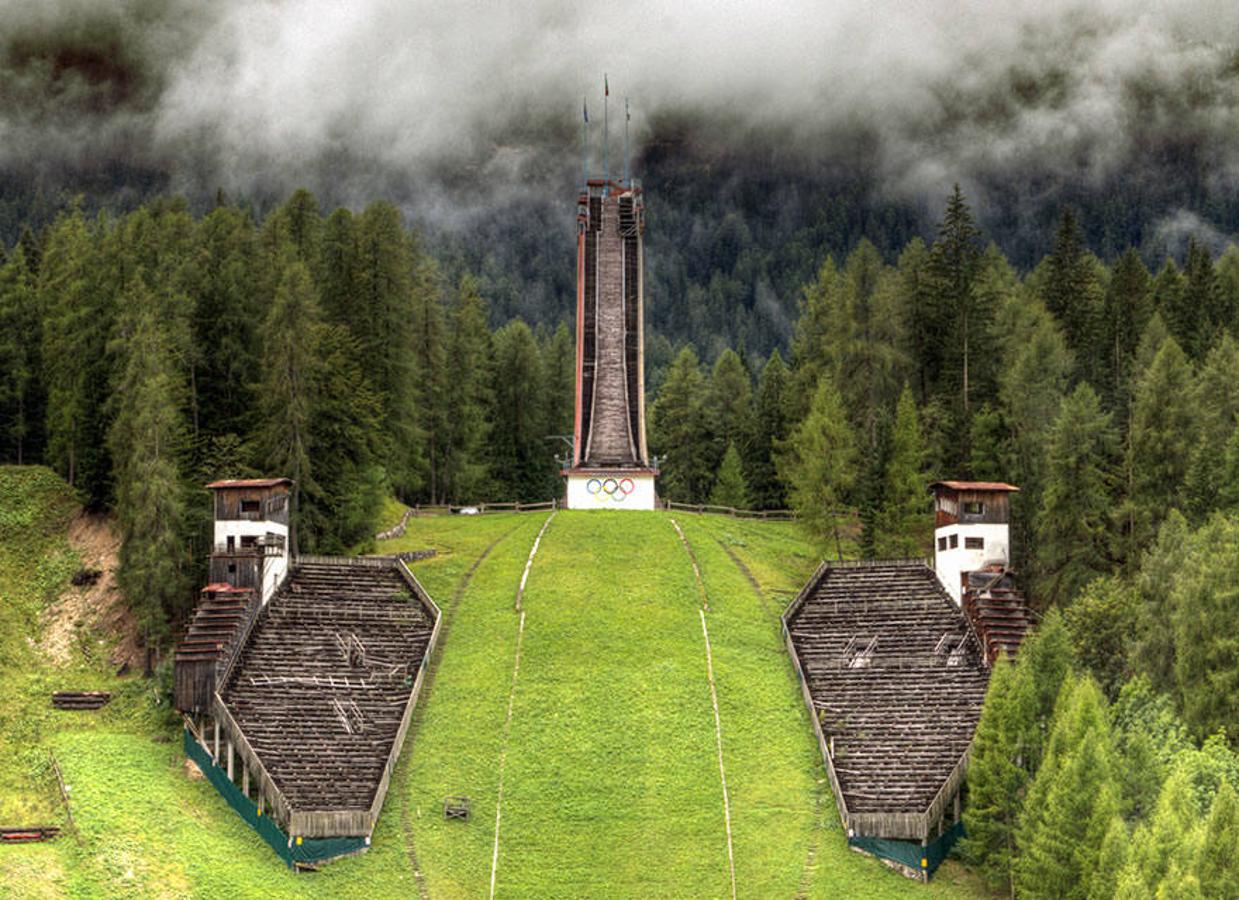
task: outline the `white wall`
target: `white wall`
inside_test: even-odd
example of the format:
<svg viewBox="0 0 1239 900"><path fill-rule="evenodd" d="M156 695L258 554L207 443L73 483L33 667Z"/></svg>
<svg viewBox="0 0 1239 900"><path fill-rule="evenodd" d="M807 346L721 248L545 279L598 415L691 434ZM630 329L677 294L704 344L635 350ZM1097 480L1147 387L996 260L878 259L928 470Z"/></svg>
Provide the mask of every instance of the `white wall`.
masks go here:
<svg viewBox="0 0 1239 900"><path fill-rule="evenodd" d="M656 509L655 476L651 474L636 474L619 471L609 472L602 471L594 473L575 473L567 475L567 508L574 509L651 510Z"/></svg>
<svg viewBox="0 0 1239 900"><path fill-rule="evenodd" d="M961 573L977 570L994 563L1007 564L1009 560L1009 526L1005 524L988 524L970 523L939 527L935 532L935 569L940 581L957 603L961 602L962 584ZM984 539L984 548L979 550L965 548L965 539L969 537ZM948 550L938 550L939 540L944 537L948 539ZM957 546L950 549L950 539L954 535L957 539Z"/></svg>
<svg viewBox="0 0 1239 900"><path fill-rule="evenodd" d="M288 526L277 522L230 519L214 521L214 544L220 548L226 547L228 538L232 536L236 548L240 550L242 537L256 537L262 539L270 532L284 537L284 551L279 555L267 555L263 571L262 602L266 603L288 570L290 549L288 538Z"/></svg>

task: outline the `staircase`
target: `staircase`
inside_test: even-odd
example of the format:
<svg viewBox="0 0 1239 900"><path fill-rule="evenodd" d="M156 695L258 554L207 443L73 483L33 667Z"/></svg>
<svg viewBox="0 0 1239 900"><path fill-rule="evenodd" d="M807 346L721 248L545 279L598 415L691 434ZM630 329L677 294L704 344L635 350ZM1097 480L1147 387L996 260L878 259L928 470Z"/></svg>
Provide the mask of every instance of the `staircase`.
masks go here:
<svg viewBox="0 0 1239 900"><path fill-rule="evenodd" d="M187 632L177 647L175 655L176 687L176 707L184 711L204 711L209 709L215 689L215 679L217 668L229 653L257 597L254 588L240 588L219 582L205 587Z"/></svg>
<svg viewBox="0 0 1239 900"><path fill-rule="evenodd" d="M969 572L962 599L962 606L983 644L987 661L992 665L1002 651L1013 658L1023 640L1034 624L1031 613L1021 592L1016 588L1013 575L1008 569Z"/></svg>

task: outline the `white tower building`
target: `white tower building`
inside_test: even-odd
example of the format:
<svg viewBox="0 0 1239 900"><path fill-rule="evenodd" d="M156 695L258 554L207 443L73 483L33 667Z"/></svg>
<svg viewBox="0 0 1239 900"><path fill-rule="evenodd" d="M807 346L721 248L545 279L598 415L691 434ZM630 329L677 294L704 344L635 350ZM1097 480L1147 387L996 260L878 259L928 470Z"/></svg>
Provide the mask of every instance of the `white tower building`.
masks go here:
<svg viewBox="0 0 1239 900"><path fill-rule="evenodd" d="M1000 482L939 481L930 485L935 507L935 569L940 581L956 602L960 604L966 573L994 566L1008 567L1010 560L1010 495L1020 489L1012 485Z"/></svg>
<svg viewBox="0 0 1239 900"><path fill-rule="evenodd" d="M291 553L289 535L291 479L285 478L216 481L206 486L214 493L214 538L210 564L210 584L258 590L262 603L267 602L288 571Z"/></svg>

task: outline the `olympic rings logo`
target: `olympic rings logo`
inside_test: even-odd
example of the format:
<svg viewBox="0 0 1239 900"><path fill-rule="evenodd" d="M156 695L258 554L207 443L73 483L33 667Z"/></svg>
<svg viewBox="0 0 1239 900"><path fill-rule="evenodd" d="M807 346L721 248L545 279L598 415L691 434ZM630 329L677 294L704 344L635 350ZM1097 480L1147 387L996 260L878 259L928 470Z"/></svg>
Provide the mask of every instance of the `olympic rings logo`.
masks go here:
<svg viewBox="0 0 1239 900"><path fill-rule="evenodd" d="M632 493L635 488L635 484L632 478L626 477L617 479L612 477L592 478L586 484L587 493L594 497L595 502L601 503L612 502L618 503L624 501L628 495Z"/></svg>

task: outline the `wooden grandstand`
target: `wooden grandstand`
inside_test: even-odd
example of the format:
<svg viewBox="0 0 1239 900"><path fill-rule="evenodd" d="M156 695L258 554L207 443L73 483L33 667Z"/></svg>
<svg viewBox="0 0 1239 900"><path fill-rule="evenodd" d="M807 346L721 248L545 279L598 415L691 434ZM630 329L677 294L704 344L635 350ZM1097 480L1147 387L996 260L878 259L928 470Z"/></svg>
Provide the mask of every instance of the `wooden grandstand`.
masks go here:
<svg viewBox="0 0 1239 900"><path fill-rule="evenodd" d="M853 845L876 853L926 877L945 850L938 839L953 840L960 811L960 793L969 750L988 684L989 670L974 629L943 588L933 570L923 560L823 564L783 615L786 639L800 675L842 821ZM913 843L902 856L898 852L897 842ZM874 841L890 844L883 850Z"/></svg>
<svg viewBox="0 0 1239 900"><path fill-rule="evenodd" d="M214 674L216 689L206 712L186 707L187 752L210 768L209 776L224 796L290 864L311 864L364 849L375 826L438 632L439 610L402 561L392 558L297 557L270 600L234 626ZM186 662L201 666L200 652L193 651Z"/></svg>

